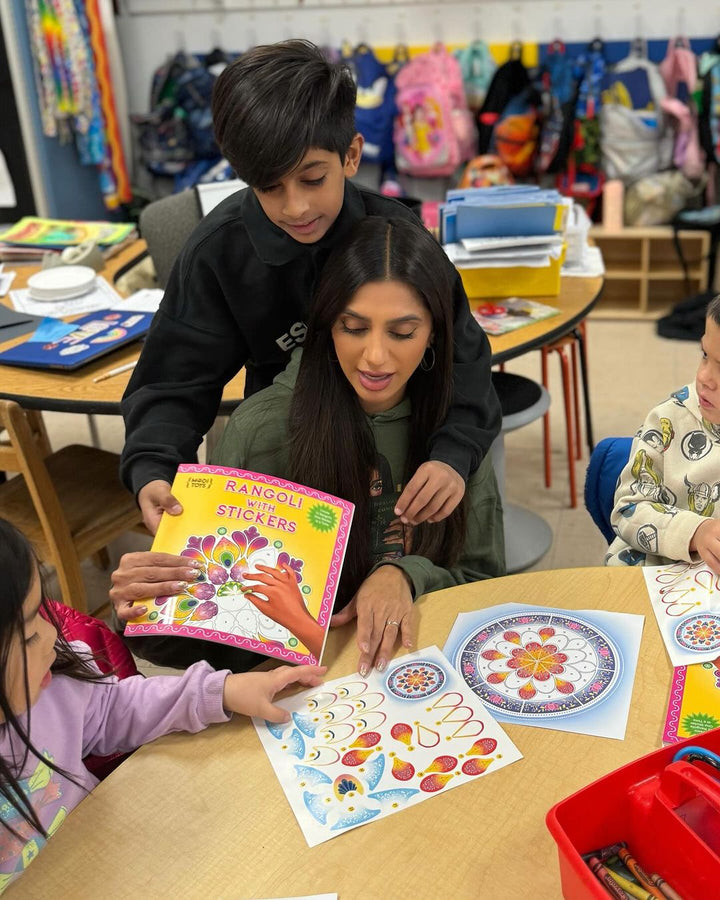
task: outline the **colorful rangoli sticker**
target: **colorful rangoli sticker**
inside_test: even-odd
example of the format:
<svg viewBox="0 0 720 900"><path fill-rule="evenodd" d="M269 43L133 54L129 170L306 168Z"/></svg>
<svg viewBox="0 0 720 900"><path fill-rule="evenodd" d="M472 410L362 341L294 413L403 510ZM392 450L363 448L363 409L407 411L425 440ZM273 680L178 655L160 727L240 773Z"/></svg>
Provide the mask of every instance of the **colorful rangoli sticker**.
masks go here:
<svg viewBox="0 0 720 900"><path fill-rule="evenodd" d="M429 697L438 691L445 683L446 677L442 669L434 663L426 661L400 664L388 675L387 682L388 690L395 696L401 699L412 699Z"/></svg>
<svg viewBox="0 0 720 900"><path fill-rule="evenodd" d="M613 641L597 627L575 616L545 613L512 615L487 622L461 642L454 663L468 685L490 709L521 718L557 717L584 710L606 699L618 683L622 667L621 656Z"/></svg>
<svg viewBox="0 0 720 900"><path fill-rule="evenodd" d="M675 631L675 638L678 644L685 649L704 653L713 650L720 649L720 615L711 613L691 615L679 623Z"/></svg>

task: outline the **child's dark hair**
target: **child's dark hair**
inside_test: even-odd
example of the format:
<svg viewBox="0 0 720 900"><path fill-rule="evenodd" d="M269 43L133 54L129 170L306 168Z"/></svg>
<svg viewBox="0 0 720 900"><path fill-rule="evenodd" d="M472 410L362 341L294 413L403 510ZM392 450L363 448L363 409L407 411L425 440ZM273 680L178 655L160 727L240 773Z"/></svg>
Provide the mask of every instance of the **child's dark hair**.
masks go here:
<svg viewBox="0 0 720 900"><path fill-rule="evenodd" d="M9 522L0 517L0 571L3 575L3 587L0 599L0 711L6 727L16 734L24 748L23 753L11 763L0 756L0 796L16 809L22 818L45 837L45 830L18 780L31 752L51 768L74 781L73 776L57 766L32 744L30 737L30 690L27 675L26 659L23 653L23 672L26 712L19 715L13 711L7 692L7 668L9 655L16 638L24 642L25 628L23 606L36 577L41 577L38 561L28 540ZM53 673L63 674L83 680L98 681L105 677L90 665L88 661L78 656L62 635L52 608L46 601L43 594L40 609L42 615L58 632L55 648L57 657L52 666ZM17 837L21 835L3 818L1 823Z"/></svg>
<svg viewBox="0 0 720 900"><path fill-rule="evenodd" d="M302 358L290 411L289 450L290 478L349 500L355 504L354 523L344 563L337 608L350 600L370 570L370 477L378 456L372 432L354 389L340 369L334 349L331 329L356 292L368 282L397 281L410 287L432 316L432 345L434 364L417 367L407 383L407 394L412 403L404 477L405 481L428 459L428 439L444 420L452 398L453 336L453 285L447 260L441 247L420 222L369 216L359 221L326 262L314 296ZM467 516L465 500L441 523L422 523L413 529L411 551L445 567L456 562L464 542Z"/></svg>
<svg viewBox="0 0 720 900"><path fill-rule="evenodd" d="M706 318L711 318L715 323L715 324L720 326L720 294L717 294L710 302L707 307Z"/></svg>
<svg viewBox="0 0 720 900"><path fill-rule="evenodd" d="M213 122L217 143L239 177L253 187L261 188L270 186L297 166L310 148L314 147L339 154L342 162L356 133L354 113L355 109L356 87L347 64L329 62L318 47L306 40L290 40L274 44L257 46L243 54L222 72L215 83L212 101Z"/></svg>

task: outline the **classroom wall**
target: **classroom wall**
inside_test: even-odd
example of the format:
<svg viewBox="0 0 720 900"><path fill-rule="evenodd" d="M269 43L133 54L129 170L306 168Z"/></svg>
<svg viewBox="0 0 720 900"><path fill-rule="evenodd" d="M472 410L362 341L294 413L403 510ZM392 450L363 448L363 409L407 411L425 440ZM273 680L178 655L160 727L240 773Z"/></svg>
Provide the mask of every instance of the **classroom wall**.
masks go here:
<svg viewBox="0 0 720 900"><path fill-rule="evenodd" d="M705 0L688 0L683 4L654 0L483 0L472 2L378 0L291 0L122 0L117 25L126 70L129 106L132 112L146 112L152 73L165 57L181 49L204 53L216 46L238 52L256 44L304 36L320 44L340 46L343 40L381 46L402 42L410 46L425 45L437 40L450 44L462 44L479 37L491 44L506 45L513 40L547 43L558 37L567 42L586 42L597 35L606 41L630 39L640 34L649 39L685 34L694 37L713 37L720 32L720 7Z"/></svg>

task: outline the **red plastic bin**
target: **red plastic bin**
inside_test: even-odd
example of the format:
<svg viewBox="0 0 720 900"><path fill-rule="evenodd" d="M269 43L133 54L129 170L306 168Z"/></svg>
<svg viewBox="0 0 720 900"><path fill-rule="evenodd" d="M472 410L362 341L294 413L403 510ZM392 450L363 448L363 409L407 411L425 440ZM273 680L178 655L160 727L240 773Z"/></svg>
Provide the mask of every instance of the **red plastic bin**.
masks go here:
<svg viewBox="0 0 720 900"><path fill-rule="evenodd" d="M720 897L720 779L717 772L705 764L671 759L685 746L698 746L720 754L720 732L719 728L646 755L601 778L556 804L547 814L546 823L557 844L563 895L568 900L607 899L608 895L582 858L582 854L623 841L645 871L659 874L686 900L706 900L711 897Z"/></svg>

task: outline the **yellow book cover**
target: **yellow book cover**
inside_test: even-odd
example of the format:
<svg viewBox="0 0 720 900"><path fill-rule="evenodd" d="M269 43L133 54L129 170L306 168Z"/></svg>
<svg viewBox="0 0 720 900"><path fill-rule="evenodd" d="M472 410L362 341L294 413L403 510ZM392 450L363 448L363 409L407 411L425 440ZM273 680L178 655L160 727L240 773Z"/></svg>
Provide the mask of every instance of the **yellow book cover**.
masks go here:
<svg viewBox="0 0 720 900"><path fill-rule="evenodd" d="M149 612L125 625L126 635L177 635L225 643L297 664L320 662L340 576L354 509L351 503L316 490L270 476L226 467L186 464L180 465L171 490L184 508L180 516L163 515L151 549L184 556L200 562L200 577L179 594L171 597L157 597L145 603Z"/></svg>
<svg viewBox="0 0 720 900"><path fill-rule="evenodd" d="M675 667L663 737L664 743L671 743L698 735L720 726L720 656L714 661Z"/></svg>

